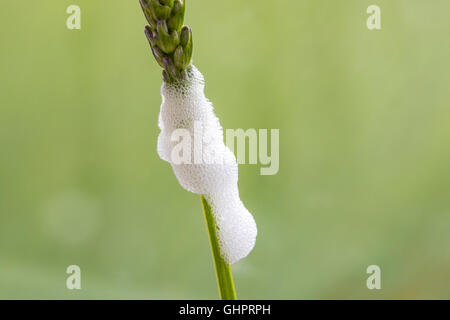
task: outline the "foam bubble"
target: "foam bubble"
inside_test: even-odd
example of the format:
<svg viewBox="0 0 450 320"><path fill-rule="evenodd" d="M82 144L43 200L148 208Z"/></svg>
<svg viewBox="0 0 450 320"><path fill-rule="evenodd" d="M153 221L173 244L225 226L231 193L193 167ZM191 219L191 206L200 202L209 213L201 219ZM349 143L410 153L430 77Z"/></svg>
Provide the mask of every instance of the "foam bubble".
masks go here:
<svg viewBox="0 0 450 320"><path fill-rule="evenodd" d="M158 153L162 159L170 163L177 178L182 187L191 192L204 195L212 210L217 226L217 233L222 256L227 263L232 264L248 255L253 248L255 243L257 232L256 224L252 216L240 200L238 186L238 168L235 156L225 145L223 141L223 129L214 113L212 103L204 96L204 78L197 68L192 66L185 81L174 83L164 83L161 88L162 102L159 119L159 125L161 132L158 138ZM211 164L205 161L199 163L195 162L178 164L171 159L172 150L180 142L171 140L173 131L182 128L188 131L192 138L191 159L195 157L194 136L196 128L195 123L202 123L201 154L204 161L210 155L210 151L214 152L214 159L222 159Z"/></svg>

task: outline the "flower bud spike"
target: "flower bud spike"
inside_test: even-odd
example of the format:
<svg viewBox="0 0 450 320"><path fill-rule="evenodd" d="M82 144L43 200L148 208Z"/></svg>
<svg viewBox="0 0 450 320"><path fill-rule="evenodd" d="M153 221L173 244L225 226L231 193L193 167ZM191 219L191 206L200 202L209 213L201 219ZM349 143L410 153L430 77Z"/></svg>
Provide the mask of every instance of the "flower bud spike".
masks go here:
<svg viewBox="0 0 450 320"><path fill-rule="evenodd" d="M145 28L145 33L151 47L153 55L158 64L164 68L163 79L167 81L184 80L187 76L186 70L190 65L192 54L192 34L191 29L187 26L183 26L185 10L185 0L139 0L141 7L149 24Z"/></svg>

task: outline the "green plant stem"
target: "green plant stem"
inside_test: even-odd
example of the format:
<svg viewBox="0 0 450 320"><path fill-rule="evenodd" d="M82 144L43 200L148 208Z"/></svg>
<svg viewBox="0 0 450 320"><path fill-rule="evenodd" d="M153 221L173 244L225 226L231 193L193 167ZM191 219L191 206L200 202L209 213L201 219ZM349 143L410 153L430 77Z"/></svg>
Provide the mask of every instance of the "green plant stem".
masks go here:
<svg viewBox="0 0 450 320"><path fill-rule="evenodd" d="M204 197L202 195L201 199L206 222L208 232L212 251L216 274L218 287L221 300L235 300L237 299L230 265L225 262L221 255L217 236L216 231L216 225L214 217L211 211L211 208Z"/></svg>

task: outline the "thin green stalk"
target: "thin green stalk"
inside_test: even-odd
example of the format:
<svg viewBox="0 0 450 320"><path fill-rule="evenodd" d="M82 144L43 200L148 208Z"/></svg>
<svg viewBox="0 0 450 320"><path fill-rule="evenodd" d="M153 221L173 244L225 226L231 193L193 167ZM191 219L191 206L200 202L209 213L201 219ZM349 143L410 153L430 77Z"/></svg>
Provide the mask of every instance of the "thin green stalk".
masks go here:
<svg viewBox="0 0 450 320"><path fill-rule="evenodd" d="M216 232L216 225L215 220L210 207L205 198L202 195L201 199L206 222L208 232L212 251L216 274L218 287L221 300L235 300L237 299L230 265L225 262L220 253L220 249Z"/></svg>

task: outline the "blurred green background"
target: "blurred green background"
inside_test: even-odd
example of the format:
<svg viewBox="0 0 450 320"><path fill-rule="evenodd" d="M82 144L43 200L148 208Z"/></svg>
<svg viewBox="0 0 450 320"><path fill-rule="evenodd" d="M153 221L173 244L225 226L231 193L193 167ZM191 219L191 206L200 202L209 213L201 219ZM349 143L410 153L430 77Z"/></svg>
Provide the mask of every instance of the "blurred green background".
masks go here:
<svg viewBox="0 0 450 320"><path fill-rule="evenodd" d="M194 29L194 62L206 77L206 92L225 128L280 128L280 172L274 176L261 176L257 165L240 165L240 184L241 199L257 219L259 234L254 252L233 267L238 296L243 299L313 299L450 298L450 21L450 2L446 0L341 0L276 0L190 0L187 5L186 23ZM143 32L145 22L138 1L75 0L3 1L0 13L0 109L0 298L214 299L218 297L209 245L199 197L181 189L168 164L159 159L156 152L157 124L160 102L161 71L153 59ZM68 291L65 286L67 265L80 265L82 273L82 291ZM366 289L366 267L373 264L382 267L382 290ZM66 29L66 8L73 3L81 6L82 30ZM366 8L373 3L381 7L382 31L368 31Z"/></svg>

